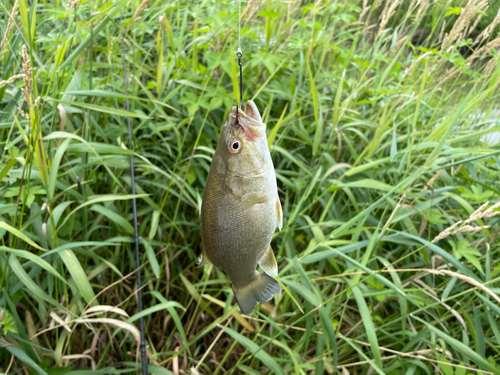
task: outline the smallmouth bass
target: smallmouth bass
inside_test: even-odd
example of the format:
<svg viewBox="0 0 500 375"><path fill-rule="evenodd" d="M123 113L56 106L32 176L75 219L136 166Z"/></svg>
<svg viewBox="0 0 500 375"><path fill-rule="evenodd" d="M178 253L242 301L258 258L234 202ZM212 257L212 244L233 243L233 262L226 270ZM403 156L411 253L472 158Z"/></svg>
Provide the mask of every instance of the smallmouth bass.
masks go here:
<svg viewBox="0 0 500 375"><path fill-rule="evenodd" d="M211 263L226 273L231 281L236 300L243 314L250 314L254 309L257 302L265 303L282 291L279 283L271 277L278 276L278 267L270 243L277 224L281 231L283 220L281 204L278 196L276 175L267 143L266 127L254 102L249 100L243 110L233 107L221 133L206 182L201 211L201 233L203 253L202 264ZM258 263L265 273L261 273L256 270Z"/></svg>

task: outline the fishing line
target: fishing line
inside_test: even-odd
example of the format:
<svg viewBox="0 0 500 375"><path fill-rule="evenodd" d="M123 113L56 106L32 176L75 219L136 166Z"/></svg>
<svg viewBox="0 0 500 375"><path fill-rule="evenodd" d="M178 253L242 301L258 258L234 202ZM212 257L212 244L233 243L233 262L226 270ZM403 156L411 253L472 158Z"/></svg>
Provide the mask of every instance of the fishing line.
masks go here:
<svg viewBox="0 0 500 375"><path fill-rule="evenodd" d="M133 206L134 225L135 237L135 246L137 275L139 314L143 311L142 296L142 287L140 267L139 243L137 212L136 200L135 196L132 200ZM147 375L147 365L146 352L144 328L144 321L141 315L140 322L140 340L142 369L143 375ZM125 95L128 96L128 86L127 69L125 53L124 33L122 28L121 34L122 40L123 69L124 75ZM133 156L131 153L130 158L130 169L131 181L132 195L136 196L135 185L135 176L134 169ZM127 116L128 136L129 147L133 150L132 143L132 137L130 116ZM130 113L129 99L125 97L126 111ZM120 10L120 21L123 22L123 16Z"/></svg>
<svg viewBox="0 0 500 375"><path fill-rule="evenodd" d="M243 95L242 71L241 58L243 54L241 48L241 0L238 0L239 5L238 16L238 49L237 53L239 69L239 94L240 92L239 108L242 109L242 93ZM238 120L238 115L237 118Z"/></svg>
<svg viewBox="0 0 500 375"><path fill-rule="evenodd" d="M238 0L239 7L238 16L238 24L239 28L238 41L239 42L238 47L238 51L241 52L241 0Z"/></svg>

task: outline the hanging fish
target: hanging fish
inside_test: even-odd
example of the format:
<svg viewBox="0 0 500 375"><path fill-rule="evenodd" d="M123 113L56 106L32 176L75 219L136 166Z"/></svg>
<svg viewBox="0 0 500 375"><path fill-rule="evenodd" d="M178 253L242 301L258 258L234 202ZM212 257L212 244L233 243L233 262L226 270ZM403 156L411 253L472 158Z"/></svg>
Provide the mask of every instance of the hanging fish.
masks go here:
<svg viewBox="0 0 500 375"><path fill-rule="evenodd" d="M278 276L278 267L270 243L277 224L280 231L283 225L282 209L277 190L277 183L273 164L267 143L266 127L254 102L247 101L244 113L240 108L233 107L220 136L206 183L201 211L201 233L203 252L200 265L211 263L226 273L232 282L234 294L242 313L250 314L258 302L265 303L282 290L278 282L272 278ZM256 269L258 263L265 273L260 273Z"/></svg>

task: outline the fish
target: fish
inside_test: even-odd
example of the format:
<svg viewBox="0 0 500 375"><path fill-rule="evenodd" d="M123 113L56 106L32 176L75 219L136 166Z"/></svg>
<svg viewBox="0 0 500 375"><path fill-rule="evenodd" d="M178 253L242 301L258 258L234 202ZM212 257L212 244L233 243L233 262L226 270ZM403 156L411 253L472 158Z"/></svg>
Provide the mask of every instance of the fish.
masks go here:
<svg viewBox="0 0 500 375"><path fill-rule="evenodd" d="M278 277L278 266L270 243L277 226L281 232L283 225L283 213L278 193L276 176L267 141L266 127L255 103L250 100L246 102L244 111L236 106L233 106L221 133L211 164L204 191L200 218L202 246L202 255L199 260L200 265L213 264L225 273L231 281L235 298L243 314L250 315L258 302L266 303L275 295L281 293L282 289L279 283L272 277ZM257 271L257 264L261 267L264 273Z"/></svg>

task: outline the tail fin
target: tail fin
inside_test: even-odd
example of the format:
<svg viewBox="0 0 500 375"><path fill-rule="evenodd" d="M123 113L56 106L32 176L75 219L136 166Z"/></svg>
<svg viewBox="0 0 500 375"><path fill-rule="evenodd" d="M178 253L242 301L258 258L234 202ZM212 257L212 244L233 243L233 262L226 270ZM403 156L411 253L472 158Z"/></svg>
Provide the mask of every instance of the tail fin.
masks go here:
<svg viewBox="0 0 500 375"><path fill-rule="evenodd" d="M271 299L276 294L280 293L282 290L278 282L271 277L264 273L258 273L256 279L249 284L240 288L235 288L233 285L233 289L236 300L243 314L248 315L254 310L257 302L265 303Z"/></svg>

